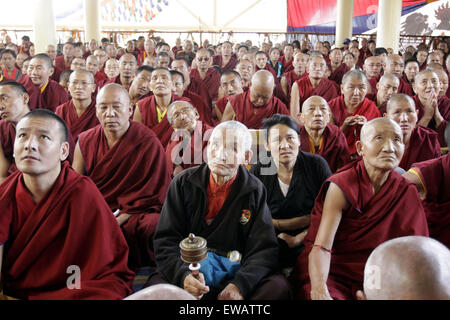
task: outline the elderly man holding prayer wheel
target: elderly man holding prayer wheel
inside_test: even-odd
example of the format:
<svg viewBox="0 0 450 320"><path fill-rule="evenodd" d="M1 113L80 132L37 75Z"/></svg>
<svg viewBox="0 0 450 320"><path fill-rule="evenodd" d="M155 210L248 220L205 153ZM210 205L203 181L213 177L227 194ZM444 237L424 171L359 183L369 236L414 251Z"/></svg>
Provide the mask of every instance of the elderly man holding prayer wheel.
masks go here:
<svg viewBox="0 0 450 320"><path fill-rule="evenodd" d="M213 130L207 146L207 163L185 170L175 177L169 188L154 238L155 255L157 264L157 272L151 275L148 284L152 285L167 282L180 286L199 299L239 300L246 299L289 299L291 295L288 282L278 271L278 247L269 209L266 203L266 192L262 183L245 169L252 156L251 146L252 142L251 134L244 124L234 121L229 121L220 124ZM183 262L180 255L180 244L191 232L207 241L208 254L206 259L200 262L201 267L197 278L190 272L188 263ZM239 259L231 259L227 257L231 253Z"/></svg>

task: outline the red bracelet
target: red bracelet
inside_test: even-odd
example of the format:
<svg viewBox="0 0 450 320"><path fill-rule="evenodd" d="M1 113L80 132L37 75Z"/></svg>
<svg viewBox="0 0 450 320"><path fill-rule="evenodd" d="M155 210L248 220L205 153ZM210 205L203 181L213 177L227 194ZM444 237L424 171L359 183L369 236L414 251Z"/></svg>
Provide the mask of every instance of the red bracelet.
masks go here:
<svg viewBox="0 0 450 320"><path fill-rule="evenodd" d="M313 247L318 247L318 248L327 252L331 254L332 252L332 250L326 248L321 245L314 244Z"/></svg>

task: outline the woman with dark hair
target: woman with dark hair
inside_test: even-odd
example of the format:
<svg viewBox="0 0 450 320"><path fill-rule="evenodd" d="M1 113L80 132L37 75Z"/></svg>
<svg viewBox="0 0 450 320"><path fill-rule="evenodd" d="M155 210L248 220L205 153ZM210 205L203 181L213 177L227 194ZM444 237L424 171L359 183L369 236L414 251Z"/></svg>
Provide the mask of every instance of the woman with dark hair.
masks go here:
<svg viewBox="0 0 450 320"><path fill-rule="evenodd" d="M267 191L267 202L271 211L273 223L278 237L280 248L280 266L285 269L293 266L296 258L303 248L302 243L310 222L310 212L313 207L315 199L324 181L331 175L331 171L326 161L320 156L300 151L299 129L295 120L287 115L276 114L262 122L265 133L265 146L270 155L270 164L266 165L258 164L252 167L250 171L262 181Z"/></svg>

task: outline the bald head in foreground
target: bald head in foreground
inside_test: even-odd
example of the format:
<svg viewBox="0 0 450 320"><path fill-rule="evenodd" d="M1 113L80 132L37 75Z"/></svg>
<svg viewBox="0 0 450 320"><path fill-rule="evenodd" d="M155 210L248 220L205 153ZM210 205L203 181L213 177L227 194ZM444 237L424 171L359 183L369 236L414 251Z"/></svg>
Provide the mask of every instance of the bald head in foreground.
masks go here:
<svg viewBox="0 0 450 320"><path fill-rule="evenodd" d="M429 236L425 213L415 187L393 170L397 167L404 152L401 127L392 120L385 118L377 118L366 123L362 128L359 141L355 144L357 151L362 160L356 161L346 169L330 177L317 197L311 216L311 224L305 240L305 249L297 260L297 267L293 271L294 286L300 289L297 294L299 299L356 299L354 288L362 288L365 263L371 251L385 241L402 236L415 235Z"/></svg>
<svg viewBox="0 0 450 320"><path fill-rule="evenodd" d="M370 255L366 263L364 275L364 292L360 291L357 294L359 300L450 300L450 250L441 243L431 238L418 236L407 236L390 240L378 246Z"/></svg>
<svg viewBox="0 0 450 320"><path fill-rule="evenodd" d="M131 295L123 300L196 300L196 298L192 295L186 291L174 285L168 284L159 284L141 290Z"/></svg>
<svg viewBox="0 0 450 320"><path fill-rule="evenodd" d="M288 110L283 102L273 96L273 92L275 85L275 80L271 72L264 70L258 70L252 77L250 86L248 92L244 92L230 97L222 117L222 122L228 121L234 119L241 122L251 129L258 129L262 127L262 120L265 118L269 118L276 113L285 114L289 114Z"/></svg>

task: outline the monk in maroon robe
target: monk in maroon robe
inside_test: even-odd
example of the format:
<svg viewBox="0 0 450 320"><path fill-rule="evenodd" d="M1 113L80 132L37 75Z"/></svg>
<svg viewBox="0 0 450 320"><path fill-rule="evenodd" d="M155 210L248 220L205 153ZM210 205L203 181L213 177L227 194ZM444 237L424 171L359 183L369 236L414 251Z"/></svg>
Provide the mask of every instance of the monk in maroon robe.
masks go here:
<svg viewBox="0 0 450 320"><path fill-rule="evenodd" d="M416 94L413 98L416 105L416 109L418 109L418 124L422 126L430 128L438 132L438 137L442 147L446 142L444 138L445 127L450 119L450 99L441 98L437 97L440 89L440 83L438 75L433 71L429 69L425 69L417 74L414 81L413 87Z"/></svg>
<svg viewBox="0 0 450 320"><path fill-rule="evenodd" d="M69 152L67 140L68 129L59 117L47 110L34 110L19 121L17 128L18 133L14 149L14 154L18 170L0 185L0 203L2 210L0 221L0 253L4 254L0 262L4 292L8 296L21 299L55 300L66 299L122 299L131 293L131 284L134 274L127 268L128 249L124 238L104 199L91 180L76 173L65 160ZM49 139L41 139L42 135Z"/></svg>
<svg viewBox="0 0 450 320"><path fill-rule="evenodd" d="M170 105L167 113L167 117L173 128L177 139L172 139L166 147L166 156L169 168L173 168L173 176L175 176L183 170L195 166L202 164L206 160L204 156L204 151L206 147L213 128L206 124L199 121L199 115L197 110L191 103L184 101L175 101Z"/></svg>
<svg viewBox="0 0 450 320"><path fill-rule="evenodd" d="M109 81L105 82L105 85L111 83L116 83L122 85L125 89L129 89L134 78L137 67L137 61L134 55L130 53L126 53L120 58L119 63L119 75Z"/></svg>
<svg viewBox="0 0 450 320"><path fill-rule="evenodd" d="M370 254L379 244L394 238L411 235L428 236L428 229L424 210L415 187L392 169L397 167L403 153L402 133L400 127L390 119L380 118L365 124L361 132L361 139L358 143L358 153L363 159L349 164L327 180L316 199L311 215L311 222L305 241L305 249L298 258L296 266L291 275L291 279L297 291L297 297L301 299L356 299L356 290L361 290L363 286L364 268L366 261Z"/></svg>
<svg viewBox="0 0 450 320"><path fill-rule="evenodd" d="M441 151L437 133L431 129L417 125L417 111L415 107L414 100L410 97L404 94L396 94L388 101L386 116L398 123L402 130L403 136L403 142L405 146L405 151L401 161L400 162L399 167L408 170L414 162L419 162L439 157L441 156Z"/></svg>
<svg viewBox="0 0 450 320"><path fill-rule="evenodd" d="M376 87L376 83L378 82L380 75L382 67L381 60L379 56L369 56L364 60L363 70L369 80L371 87L371 91L370 89L369 93L373 93L375 91ZM375 82L371 82L372 79L375 79Z"/></svg>
<svg viewBox="0 0 450 320"><path fill-rule="evenodd" d="M228 41L224 41L222 45L222 51L220 55L217 55L213 56L213 60L211 64L216 65L219 67L223 70L232 70L236 67L237 60L236 56L232 53L232 43Z"/></svg>
<svg viewBox="0 0 450 320"><path fill-rule="evenodd" d="M338 93L334 86L332 81L325 78L326 63L322 56L315 56L310 58L308 65L308 77L302 77L292 85L291 94L290 107L291 115L294 119L298 119L297 115L300 114L301 106L305 100L311 96L315 95L323 97L327 102L339 96Z"/></svg>
<svg viewBox="0 0 450 320"><path fill-rule="evenodd" d="M77 140L79 134L98 125L99 123L95 113L95 97L93 97L96 87L92 73L86 70L76 70L70 76L69 87L69 91L72 98L71 100L57 107L56 112L66 123L75 141Z"/></svg>
<svg viewBox="0 0 450 320"><path fill-rule="evenodd" d="M373 93L368 93L365 97L375 102L382 116L386 111L386 107L387 103L392 96L397 93L400 82L396 76L392 74L384 74L380 79L376 85L376 88Z"/></svg>
<svg viewBox="0 0 450 320"><path fill-rule="evenodd" d="M134 78L130 87L128 91L129 92L130 102L132 106L132 112L134 117L134 112L137 106L138 101L152 95L149 86L151 79L151 74L154 69L146 65L142 65L136 70Z"/></svg>
<svg viewBox="0 0 450 320"><path fill-rule="evenodd" d="M427 220L430 232L430 236L436 239L445 245L450 249L450 194L448 186L448 182L450 178L450 155L449 153L444 156L413 164L411 169L403 176L417 185L423 200L423 205L427 216ZM446 142L449 143L450 139Z"/></svg>
<svg viewBox="0 0 450 320"><path fill-rule="evenodd" d="M368 86L367 78L363 72L356 70L351 70L343 78L341 87L342 95L328 102L330 108L334 116L335 124L339 126L346 136L350 154L353 155L356 153L356 142L359 138L359 132L363 124L367 121L381 116L379 111L374 102L366 98L365 97L367 92Z"/></svg>
<svg viewBox="0 0 450 320"><path fill-rule="evenodd" d="M153 130L164 147L166 147L170 140L173 132L173 129L167 119L167 110L169 105L174 101L179 100L189 100L172 94L173 84L170 72L168 69L159 67L152 71L150 85L150 89L153 93L153 95L143 99L138 102L134 113L133 120L141 123Z"/></svg>
<svg viewBox="0 0 450 320"><path fill-rule="evenodd" d="M335 48L333 49L332 49L329 56L330 58L330 63L329 68L331 73L328 79L333 81L339 85L340 85L342 81L342 77L351 69L344 63L343 62L343 56L342 52L340 48Z"/></svg>
<svg viewBox="0 0 450 320"><path fill-rule="evenodd" d="M223 114L228 103L228 98L232 96L243 92L242 83L242 79L240 75L237 71L231 70L227 70L222 73L221 78L221 85L219 89L219 95L220 99L216 103L215 107L215 111L218 122L220 122Z"/></svg>
<svg viewBox="0 0 450 320"><path fill-rule="evenodd" d="M241 78L241 82L243 89L249 86L250 84L251 79L255 71L255 67L253 62L251 61L253 60L245 59L244 57L252 57L250 56L252 55L246 54L242 57L244 58L240 59L236 66L236 71L240 74Z"/></svg>
<svg viewBox="0 0 450 320"><path fill-rule="evenodd" d="M30 97L30 109L45 108L54 112L58 106L68 101L69 99L67 92L56 82L50 79L50 77L53 72L53 67L51 59L45 54L38 54L32 58L28 67L28 75L21 78L20 82L24 85L28 92Z"/></svg>
<svg viewBox="0 0 450 320"><path fill-rule="evenodd" d="M290 102L290 94L293 83L300 79L300 78L306 74L306 70L309 58L308 54L301 53L297 53L294 57L292 62L293 70L289 71L290 72L285 72L281 78L280 83L285 94Z"/></svg>
<svg viewBox="0 0 450 320"><path fill-rule="evenodd" d="M288 43L288 44L285 45L283 49L283 54L279 59L279 60L282 64L284 68L284 73L289 72L293 70L294 54L294 49L293 45Z"/></svg>
<svg viewBox="0 0 450 320"><path fill-rule="evenodd" d="M62 71L70 69L71 64L74 57L74 45L69 42L64 44L63 49L63 55L55 57L55 67Z"/></svg>
<svg viewBox="0 0 450 320"><path fill-rule="evenodd" d="M76 149L73 166L76 171L88 175L97 186L111 209L117 216L117 220L128 243L130 250L128 264L133 269L154 264L154 257L152 245L152 237L158 221L160 212L170 180L170 171L167 166L163 148L154 133L144 125L129 120L132 111L128 94L124 88L116 84L111 84L102 88L98 95L96 109L100 125L81 134Z"/></svg>
<svg viewBox="0 0 450 320"><path fill-rule="evenodd" d="M252 78L251 85L248 92L245 92L231 96L223 114L221 122L223 122L234 119L244 124L250 129L261 129L263 119L268 118L277 113L282 114L289 114L289 112L285 105L277 98L273 96L274 79L270 72L264 70L260 70L255 73Z"/></svg>
<svg viewBox="0 0 450 320"><path fill-rule="evenodd" d="M20 83L14 82L4 82L0 84L0 147L0 183L17 169L15 163L13 155L13 151L16 132L15 126L21 118L30 111L28 104L29 100L29 96L25 88Z"/></svg>
<svg viewBox="0 0 450 320"><path fill-rule="evenodd" d="M338 127L329 123L330 114L329 113L329 107L325 99L319 96L312 96L305 101L302 107L302 112L299 118L303 124L300 128L300 147L302 151L308 152L322 156L327 162L332 172L335 172L344 165L351 161L345 136Z"/></svg>
<svg viewBox="0 0 450 320"><path fill-rule="evenodd" d="M220 84L220 74L215 68L211 67L211 54L208 50L204 49L200 49L196 54L196 58L197 68L191 69L190 74L191 81L194 79L201 83L205 86L208 91L209 96L212 102L216 101L218 97L218 91Z"/></svg>
<svg viewBox="0 0 450 320"><path fill-rule="evenodd" d="M209 125L213 125L212 113L212 109L206 105L201 97L195 93L185 89L184 77L183 74L175 70L170 71L172 77L173 85L173 93L179 97L183 97L191 101L192 104L196 109L199 115L201 121Z"/></svg>
<svg viewBox="0 0 450 320"><path fill-rule="evenodd" d="M411 87L407 81L403 80L403 74L405 67L404 61L402 57L397 54L392 54L387 57L386 66L384 70L384 74L392 74L396 76L399 80L398 93L403 93L413 97L413 92Z"/></svg>

